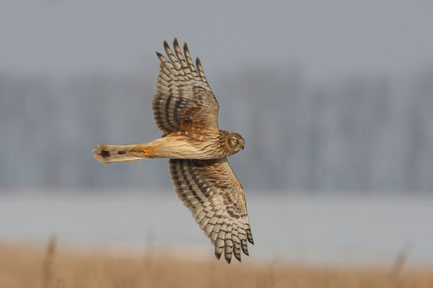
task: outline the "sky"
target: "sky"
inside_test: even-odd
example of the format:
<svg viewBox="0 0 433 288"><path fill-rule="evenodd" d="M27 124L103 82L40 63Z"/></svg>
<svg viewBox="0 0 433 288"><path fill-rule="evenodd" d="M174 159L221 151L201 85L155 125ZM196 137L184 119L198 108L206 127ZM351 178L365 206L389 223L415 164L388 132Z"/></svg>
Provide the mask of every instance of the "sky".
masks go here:
<svg viewBox="0 0 433 288"><path fill-rule="evenodd" d="M172 40L176 35L180 42L188 41L192 55L200 56L208 77L223 75L244 67L299 65L313 81L327 81L355 74L366 74L403 73L429 67L433 62L433 38L430 33L433 26L433 1L368 0L364 1L323 1L319 0L301 1L202 1L76 0L34 0L30 1L2 0L0 4L0 73L58 76L78 75L102 71L116 73L146 70L157 70L158 63L153 51L162 50L162 40Z"/></svg>

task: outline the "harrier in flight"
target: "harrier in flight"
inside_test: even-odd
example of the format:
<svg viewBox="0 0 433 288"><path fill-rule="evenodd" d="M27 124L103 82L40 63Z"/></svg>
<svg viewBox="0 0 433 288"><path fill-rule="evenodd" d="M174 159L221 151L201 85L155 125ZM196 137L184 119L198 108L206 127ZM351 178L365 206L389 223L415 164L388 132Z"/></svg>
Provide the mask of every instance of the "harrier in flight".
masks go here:
<svg viewBox="0 0 433 288"><path fill-rule="evenodd" d="M238 152L244 148L245 141L239 134L218 129L218 115L219 105L207 81L199 58L196 59L195 66L191 57L186 42L183 47L183 54L176 38L173 40L174 54L165 40L164 47L168 58L157 52L160 63L160 69L155 96L152 104L154 119L159 129L163 131L163 136L152 142L122 145L100 145L93 151L96 159L102 163L111 163L142 160L152 158L169 158L169 168L172 181L179 197L192 213L196 221L215 247L215 255L219 260L223 253L227 262L231 263L232 253L240 262L242 250L248 256L248 241L253 244L251 231L243 188L232 170L226 157Z"/></svg>

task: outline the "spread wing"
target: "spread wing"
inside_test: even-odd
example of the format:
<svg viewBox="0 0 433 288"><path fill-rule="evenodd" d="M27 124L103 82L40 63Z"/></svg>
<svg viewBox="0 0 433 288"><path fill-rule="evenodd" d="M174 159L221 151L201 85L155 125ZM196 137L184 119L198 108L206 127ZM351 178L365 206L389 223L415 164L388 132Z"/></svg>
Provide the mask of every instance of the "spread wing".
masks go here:
<svg viewBox="0 0 433 288"><path fill-rule="evenodd" d="M226 158L213 160L170 159L169 164L170 174L178 195L185 205L189 208L200 227L215 246L215 254L218 260L223 252L227 262L230 263L232 254L240 261L241 259L241 250L248 256L247 240L253 244L253 242L243 189L233 172Z"/></svg>
<svg viewBox="0 0 433 288"><path fill-rule="evenodd" d="M186 42L184 45L184 56L175 37L173 45L175 54L174 54L165 40L164 46L168 59L161 54L157 52L157 55L161 62L157 85L157 90L152 105L156 124L165 134L189 128L193 126L203 129L218 129L218 115L219 105L210 88L206 78L201 64L199 58L196 59L196 67L192 60Z"/></svg>

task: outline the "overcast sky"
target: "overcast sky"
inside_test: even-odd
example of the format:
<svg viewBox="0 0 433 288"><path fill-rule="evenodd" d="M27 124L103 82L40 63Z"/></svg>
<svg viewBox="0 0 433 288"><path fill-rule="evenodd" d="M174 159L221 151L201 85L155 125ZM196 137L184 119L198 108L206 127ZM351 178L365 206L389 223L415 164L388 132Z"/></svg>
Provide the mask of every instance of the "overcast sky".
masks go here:
<svg viewBox="0 0 433 288"><path fill-rule="evenodd" d="M336 79L345 75L356 73L370 74L385 73L398 73L420 69L433 64L433 1L400 1L394 0L334 1L234 1L228 0L206 1L80 0L34 0L30 1L2 0L0 6L0 72L18 74L71 75L102 70L116 72L135 71L146 66L157 69L157 61L154 50L162 50L162 41L177 36L181 42L188 41L193 56L200 56L208 76L235 70L242 66L299 64L310 78L317 80Z"/></svg>

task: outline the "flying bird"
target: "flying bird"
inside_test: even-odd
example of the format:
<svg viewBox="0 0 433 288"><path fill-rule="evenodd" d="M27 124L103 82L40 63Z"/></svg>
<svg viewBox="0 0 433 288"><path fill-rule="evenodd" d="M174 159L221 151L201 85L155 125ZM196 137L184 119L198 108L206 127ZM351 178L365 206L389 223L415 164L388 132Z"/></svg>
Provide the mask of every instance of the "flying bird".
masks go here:
<svg viewBox="0 0 433 288"><path fill-rule="evenodd" d="M173 43L174 53L165 40L164 46L167 57L157 52L156 53L160 61L160 68L155 95L152 104L154 119L159 129L163 131L163 136L155 141L144 143L120 145L100 145L93 150L95 158L102 163L111 163L142 160L153 158L169 158L169 169L172 181L179 197L192 213L196 221L214 246L217 259L223 254L229 264L233 255L241 262L241 251L249 256L247 241L254 245L243 188L230 167L227 157L244 149L245 141L240 134L219 129L218 124L219 105L206 79L200 60L196 58L195 66L186 43L183 47L183 54L176 38Z"/></svg>

